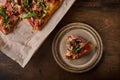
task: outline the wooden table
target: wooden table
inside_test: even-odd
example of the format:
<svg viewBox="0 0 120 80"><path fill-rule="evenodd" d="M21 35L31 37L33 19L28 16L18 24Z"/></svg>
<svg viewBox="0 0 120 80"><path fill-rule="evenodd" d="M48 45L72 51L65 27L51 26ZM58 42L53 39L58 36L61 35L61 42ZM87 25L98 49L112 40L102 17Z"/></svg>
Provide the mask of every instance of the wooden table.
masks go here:
<svg viewBox="0 0 120 80"><path fill-rule="evenodd" d="M120 75L120 4L119 0L104 0L104 2L103 2L100 0L77 0L70 10L68 12L60 22L55 29L50 35L32 58L24 69L22 68L16 63L12 60L6 56L4 54L0 53L0 80L114 80L120 80L119 73ZM90 25L95 29L96 29L102 38L104 47L103 57L102 58L97 66L91 70L85 73L81 74L76 74L68 72L60 68L53 58L52 53L51 47L53 39L56 33L64 26L73 22L81 22L86 23Z"/></svg>

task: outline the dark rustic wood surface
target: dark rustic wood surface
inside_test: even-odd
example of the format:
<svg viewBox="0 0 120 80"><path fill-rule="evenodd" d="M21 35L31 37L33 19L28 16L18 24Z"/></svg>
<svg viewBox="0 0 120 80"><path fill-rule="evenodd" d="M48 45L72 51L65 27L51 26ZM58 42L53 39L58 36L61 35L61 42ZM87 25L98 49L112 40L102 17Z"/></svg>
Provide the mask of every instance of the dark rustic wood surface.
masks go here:
<svg viewBox="0 0 120 80"><path fill-rule="evenodd" d="M4 54L0 53L0 80L120 80L120 35L120 0L77 0L75 3L64 17L60 22L55 29L50 35L32 58L24 69L22 68L16 63L6 56ZM52 52L51 47L53 39L56 33L64 26L73 22L81 22L86 23L90 25L95 29L96 29L102 38L104 47L103 57L102 58L97 66L91 70L85 73L81 74L76 74L68 72L60 68L55 61L52 55Z"/></svg>

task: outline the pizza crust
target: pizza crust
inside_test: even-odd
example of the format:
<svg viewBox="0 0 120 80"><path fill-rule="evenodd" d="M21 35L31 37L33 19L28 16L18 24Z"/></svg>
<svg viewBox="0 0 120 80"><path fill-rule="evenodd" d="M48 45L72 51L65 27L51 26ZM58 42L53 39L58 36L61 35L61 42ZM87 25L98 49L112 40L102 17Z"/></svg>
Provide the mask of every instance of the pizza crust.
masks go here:
<svg viewBox="0 0 120 80"><path fill-rule="evenodd" d="M29 21L28 20L26 21L25 19L26 23L27 23L31 26L33 26L31 27L35 30L41 30L45 25L54 13L61 5L64 0L57 0L53 3L48 2L50 3L48 3L49 7L48 15L42 19L39 19L41 23L41 24L42 25L38 26L31 25ZM10 31L8 28L4 29L2 28L4 27L0 26L0 31L5 34L7 34L13 31L15 27L16 25L17 27L17 22L15 25L11 25L10 27ZM19 20L20 20L20 19L19 18Z"/></svg>
<svg viewBox="0 0 120 80"><path fill-rule="evenodd" d="M64 0L57 0L54 4L50 4L49 9L50 9L47 16L41 20L42 24L42 25L37 27L33 27L34 30L41 30L45 25L54 13L61 5L63 1Z"/></svg>

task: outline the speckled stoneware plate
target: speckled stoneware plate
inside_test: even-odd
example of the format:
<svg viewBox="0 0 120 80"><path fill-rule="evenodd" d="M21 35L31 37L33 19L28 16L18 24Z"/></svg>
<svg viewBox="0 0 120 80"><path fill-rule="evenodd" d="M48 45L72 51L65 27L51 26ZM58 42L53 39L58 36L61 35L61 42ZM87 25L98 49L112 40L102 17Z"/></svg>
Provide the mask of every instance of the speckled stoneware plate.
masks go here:
<svg viewBox="0 0 120 80"><path fill-rule="evenodd" d="M90 26L86 24L82 23L71 23L64 27L58 32L53 41L52 47L53 55L55 59L55 60L61 68L62 68L70 72L78 73L82 73L87 71L93 68L100 60L102 56L103 50L103 46L101 38L97 32L96 30L95 30ZM92 45L93 43L95 47L91 52L84 56L78 59L72 60L65 58L65 54L67 50L66 43L66 37L70 35L78 35L82 37L91 42L92 42Z"/></svg>

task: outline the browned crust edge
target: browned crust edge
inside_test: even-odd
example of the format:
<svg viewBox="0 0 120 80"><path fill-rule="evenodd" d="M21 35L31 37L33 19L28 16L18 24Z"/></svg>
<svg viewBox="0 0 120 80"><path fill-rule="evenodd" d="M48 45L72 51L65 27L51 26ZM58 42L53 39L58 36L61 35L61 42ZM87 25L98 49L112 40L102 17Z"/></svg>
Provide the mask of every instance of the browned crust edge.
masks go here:
<svg viewBox="0 0 120 80"><path fill-rule="evenodd" d="M47 23L51 17L59 7L60 7L64 0L60 0L56 2L53 7L51 7L48 13L48 16L46 17L42 20L43 22L43 24L42 25L38 27L35 27L32 29L37 30L41 30ZM13 28L12 26L10 32L9 30L5 31L2 30L2 27L0 27L0 31L6 35L7 34L13 31L14 30L14 26ZM27 23L29 23L28 21ZM16 25L17 25L17 24L16 23ZM31 26L32 26L32 25L31 24Z"/></svg>
<svg viewBox="0 0 120 80"><path fill-rule="evenodd" d="M51 7L48 13L48 16L41 20L44 22L42 22L43 24L42 25L38 27L35 27L32 29L37 30L41 30L43 27L44 29L44 27L52 16L55 12L62 4L64 0L60 0L56 2L53 7Z"/></svg>

